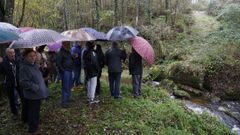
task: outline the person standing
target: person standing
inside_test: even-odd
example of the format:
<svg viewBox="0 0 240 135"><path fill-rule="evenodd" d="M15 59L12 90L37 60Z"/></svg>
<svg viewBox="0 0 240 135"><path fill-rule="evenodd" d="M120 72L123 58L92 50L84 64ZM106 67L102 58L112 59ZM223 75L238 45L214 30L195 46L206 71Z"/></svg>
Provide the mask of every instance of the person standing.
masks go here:
<svg viewBox="0 0 240 135"><path fill-rule="evenodd" d="M46 86L44 80L37 64L35 64L37 55L35 51L32 49L26 49L24 52L24 60L20 63L19 74L20 78L19 79L19 83L23 91L23 94L25 99L25 103L27 111L27 115L29 127L28 133L33 133L37 132L39 123L40 116L40 112L41 100L47 98L49 94L48 88Z"/></svg>
<svg viewBox="0 0 240 135"><path fill-rule="evenodd" d="M104 54L100 45L98 43L96 46L96 50L95 51L97 55L98 64L99 66L99 70L97 78L96 94L96 95L100 95L101 91L101 87L100 80L102 72L102 68L104 67L105 61L104 63L105 59L104 61L105 57L104 59Z"/></svg>
<svg viewBox="0 0 240 135"><path fill-rule="evenodd" d="M127 56L126 53L126 51L124 50L119 49L118 44L115 42L113 42L111 47L106 51L105 56L105 60L106 64L108 67L108 73L109 81L111 96L112 96L116 99L121 98L120 93L120 84L122 69L122 61L125 61Z"/></svg>
<svg viewBox="0 0 240 135"><path fill-rule="evenodd" d="M69 106L70 98L71 94L72 82L72 76L73 64L73 60L72 56L70 52L70 42L63 42L60 50L57 55L57 66L59 70L61 76L62 84L62 102L61 104L63 108L65 108Z"/></svg>
<svg viewBox="0 0 240 135"><path fill-rule="evenodd" d="M73 73L74 71L73 78L73 86L77 86L80 85L81 80L80 76L81 72L81 53L82 49L80 44L76 42L75 42L72 48L71 47L71 52L74 62Z"/></svg>
<svg viewBox="0 0 240 135"><path fill-rule="evenodd" d="M17 90L18 95L22 96L18 88L17 84L18 72L17 73L18 66L17 62L15 60L15 53L14 49L8 48L6 50L6 56L1 64L0 72L4 75L4 81L3 86L4 84L4 88L7 92L7 94L9 101L10 107L12 115L12 119L14 120L18 119L19 116L16 104L16 101L19 100L15 98L19 96L17 96L15 95Z"/></svg>
<svg viewBox="0 0 240 135"><path fill-rule="evenodd" d="M88 42L86 43L87 49L84 53L83 57L84 61L86 74L87 86L87 96L90 104L91 103L97 103L100 101L96 99L95 98L95 94L97 83L97 78L99 70L99 67L97 59L97 55L94 51L95 47L96 47L93 42Z"/></svg>
<svg viewBox="0 0 240 135"><path fill-rule="evenodd" d="M142 61L142 57L133 49L135 48L132 48L132 52L129 57L129 72L131 76L132 74L132 80L133 90L133 94L135 98L139 98L137 97L141 96L141 83L143 70Z"/></svg>

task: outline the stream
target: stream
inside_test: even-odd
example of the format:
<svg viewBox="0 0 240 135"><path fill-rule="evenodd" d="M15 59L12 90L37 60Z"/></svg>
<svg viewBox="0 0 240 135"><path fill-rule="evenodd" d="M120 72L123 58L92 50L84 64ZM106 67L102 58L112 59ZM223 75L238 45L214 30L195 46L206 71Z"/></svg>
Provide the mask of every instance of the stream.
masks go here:
<svg viewBox="0 0 240 135"><path fill-rule="evenodd" d="M214 117L217 117L219 121L223 123L228 127L232 130L231 131L236 133L239 135L240 135L240 123L235 117L239 116L240 108L240 103L236 101L228 101L216 102L212 102L206 99L200 98L194 98L190 100L182 100L187 108L198 114L202 114L202 113L206 112L210 115ZM172 99L177 100L175 96L171 96ZM230 113L237 114L233 116L231 115L230 114Z"/></svg>

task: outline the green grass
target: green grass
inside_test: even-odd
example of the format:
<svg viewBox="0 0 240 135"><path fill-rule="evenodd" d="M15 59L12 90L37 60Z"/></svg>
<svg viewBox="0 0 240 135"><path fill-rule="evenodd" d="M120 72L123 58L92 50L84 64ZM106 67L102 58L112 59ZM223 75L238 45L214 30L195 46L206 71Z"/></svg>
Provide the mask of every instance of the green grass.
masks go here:
<svg viewBox="0 0 240 135"><path fill-rule="evenodd" d="M190 134L199 135L210 134L214 135L225 134L223 135L230 134L230 132L226 127L219 123L216 119L205 114L203 115L197 115L185 109L181 102L177 102L169 98L167 91L161 88L154 88L143 84L142 92L143 96L139 99L133 98L131 92L131 85L127 84L122 84L121 89L122 99L116 100L110 97L108 85L104 79L102 82L102 88L101 103L94 105L89 105L86 101L86 93L82 87L76 89L71 93L74 100L71 104L70 108L64 109L60 107L60 84L50 84L51 94L48 101L44 101L42 104L40 132L45 135L57 135L55 134L64 135L76 135L80 134L93 135L97 134L104 135L151 135L155 134L160 135L173 135L178 134L186 135ZM27 125L24 125L19 122L14 122L10 120L8 106L3 106L4 110L0 115L1 116L0 127L0 134L6 134L17 135L26 133L27 129Z"/></svg>

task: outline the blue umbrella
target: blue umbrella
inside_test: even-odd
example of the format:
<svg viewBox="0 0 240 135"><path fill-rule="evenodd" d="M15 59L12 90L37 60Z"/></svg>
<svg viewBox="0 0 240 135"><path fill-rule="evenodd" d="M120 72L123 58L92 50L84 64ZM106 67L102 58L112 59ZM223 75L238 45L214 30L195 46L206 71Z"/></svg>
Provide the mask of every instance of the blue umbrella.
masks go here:
<svg viewBox="0 0 240 135"><path fill-rule="evenodd" d="M9 23L1 22L0 23L0 30L9 31L14 33L18 35L21 33L20 29L19 29L13 25Z"/></svg>
<svg viewBox="0 0 240 135"><path fill-rule="evenodd" d="M129 26L117 26L119 27L115 27L110 30L107 34L107 36L108 40L115 41L121 41L129 39L136 36L139 32L135 29Z"/></svg>
<svg viewBox="0 0 240 135"><path fill-rule="evenodd" d="M83 30L89 34L90 34L96 38L96 39L101 41L102 39L102 41L107 40L106 34L102 32L100 32L92 28L88 27L83 27L85 28L80 28Z"/></svg>
<svg viewBox="0 0 240 135"><path fill-rule="evenodd" d="M0 29L0 43L9 42L14 41L12 40L16 40L20 37L19 36L12 32L7 31Z"/></svg>

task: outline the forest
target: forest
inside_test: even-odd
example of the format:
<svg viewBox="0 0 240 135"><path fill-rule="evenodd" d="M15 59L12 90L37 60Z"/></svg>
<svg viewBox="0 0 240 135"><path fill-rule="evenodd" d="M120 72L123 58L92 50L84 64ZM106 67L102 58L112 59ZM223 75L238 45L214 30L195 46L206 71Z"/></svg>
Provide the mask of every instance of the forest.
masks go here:
<svg viewBox="0 0 240 135"><path fill-rule="evenodd" d="M154 49L155 55L155 63L151 66L144 62L144 70L142 88L142 92L143 96L139 99L134 99L131 94L132 88L131 81L131 77L128 72L128 59L123 65L124 70L122 74L121 87L123 98L119 101L110 98L109 93L107 69L105 65L101 79L103 93L100 97L100 104L91 106L84 102L86 93L82 87L74 88L72 92L74 101L67 110L59 107L59 102L61 95L61 83L49 83L50 96L48 101L42 103L41 114L40 134L74 134L85 134L89 135L98 134L105 134L109 135L116 134L150 135L155 134L159 135L192 134L196 135L211 134L215 135L224 134L240 134L240 36L240 0L0 0L0 22L7 22L19 27L25 27L51 29L60 33L67 30L90 27L102 32L106 33L115 26L128 25L139 31L139 35L148 41ZM3 88L0 88L0 134L24 134L27 130L26 126L20 122L14 122L10 120L10 111L8 106L7 97L3 93ZM127 53L129 55L131 47L127 41L120 41L120 46L126 47ZM105 53L111 42L100 41L100 43ZM7 45L1 45L1 55L4 55L4 50Z"/></svg>

